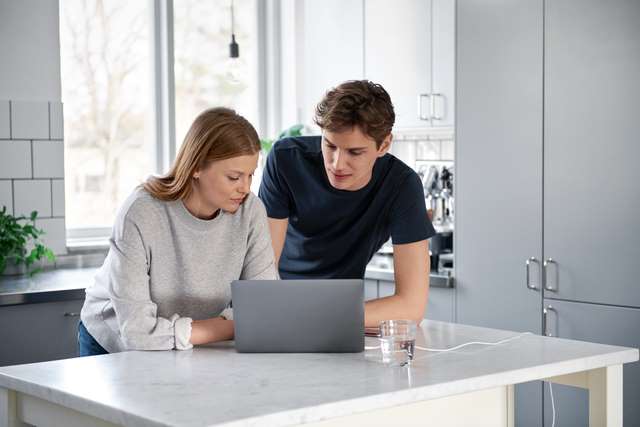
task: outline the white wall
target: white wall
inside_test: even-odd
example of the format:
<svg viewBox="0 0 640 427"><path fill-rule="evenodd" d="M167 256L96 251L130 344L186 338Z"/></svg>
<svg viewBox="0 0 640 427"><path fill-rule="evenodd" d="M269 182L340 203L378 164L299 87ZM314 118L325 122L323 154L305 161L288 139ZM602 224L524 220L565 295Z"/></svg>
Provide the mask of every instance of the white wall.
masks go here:
<svg viewBox="0 0 640 427"><path fill-rule="evenodd" d="M0 99L61 101L61 93L58 0L0 0Z"/></svg>
<svg viewBox="0 0 640 427"><path fill-rule="evenodd" d="M6 206L8 211L16 215L28 215L33 209L38 211L37 226L45 230L44 243L58 254L66 253L66 232L65 223L63 117L61 95L58 0L0 0L0 206Z"/></svg>

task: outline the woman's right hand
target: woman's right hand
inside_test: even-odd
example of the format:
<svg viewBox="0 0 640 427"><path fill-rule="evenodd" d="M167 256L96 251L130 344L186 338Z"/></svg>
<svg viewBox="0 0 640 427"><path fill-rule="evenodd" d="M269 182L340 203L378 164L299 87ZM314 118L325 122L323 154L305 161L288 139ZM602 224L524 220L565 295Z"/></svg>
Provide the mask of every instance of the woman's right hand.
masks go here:
<svg viewBox="0 0 640 427"><path fill-rule="evenodd" d="M202 320L193 320L192 325L191 336L190 341L192 345L199 345L221 341L232 340L234 337L234 325L232 320L226 320L220 317L216 317Z"/></svg>

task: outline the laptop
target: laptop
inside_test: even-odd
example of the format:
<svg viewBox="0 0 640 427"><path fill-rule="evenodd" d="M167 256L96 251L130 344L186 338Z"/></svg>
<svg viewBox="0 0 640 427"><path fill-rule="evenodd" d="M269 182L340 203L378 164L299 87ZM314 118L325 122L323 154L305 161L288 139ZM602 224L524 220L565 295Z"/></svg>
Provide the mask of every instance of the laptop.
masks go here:
<svg viewBox="0 0 640 427"><path fill-rule="evenodd" d="M235 339L235 347L238 352L269 353L362 352L364 348L364 280L238 280L231 283Z"/></svg>

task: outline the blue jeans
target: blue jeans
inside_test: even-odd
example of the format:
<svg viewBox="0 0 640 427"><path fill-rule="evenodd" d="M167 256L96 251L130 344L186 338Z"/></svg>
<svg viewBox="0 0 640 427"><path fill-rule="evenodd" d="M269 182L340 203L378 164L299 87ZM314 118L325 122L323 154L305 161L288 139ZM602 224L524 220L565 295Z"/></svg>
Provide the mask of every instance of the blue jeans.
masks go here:
<svg viewBox="0 0 640 427"><path fill-rule="evenodd" d="M108 353L93 337L87 330L81 320L78 325L78 356L80 357L97 355L108 354Z"/></svg>

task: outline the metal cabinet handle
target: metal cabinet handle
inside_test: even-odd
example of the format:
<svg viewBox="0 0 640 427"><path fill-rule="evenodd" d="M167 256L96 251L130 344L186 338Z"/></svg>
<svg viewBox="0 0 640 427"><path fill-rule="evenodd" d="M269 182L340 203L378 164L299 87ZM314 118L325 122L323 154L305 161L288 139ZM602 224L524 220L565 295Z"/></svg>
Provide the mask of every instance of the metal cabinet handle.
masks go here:
<svg viewBox="0 0 640 427"><path fill-rule="evenodd" d="M434 120L443 120L443 116L440 116L436 115L436 107L435 102L437 97L439 97L443 99L443 106L445 98L443 93L435 93L431 95L431 119Z"/></svg>
<svg viewBox="0 0 640 427"><path fill-rule="evenodd" d="M557 310L553 307L551 305L547 305L547 306L543 308L543 334L546 336L552 337L553 335L554 334L548 332L547 328L548 322L548 316L549 312L553 312L557 315Z"/></svg>
<svg viewBox="0 0 640 427"><path fill-rule="evenodd" d="M539 265L539 261L535 257L531 257L527 259L525 263L526 265L525 270L526 268L526 284L527 288L533 290L537 290L538 288L536 285L531 283L530 278L530 267L531 263L534 263Z"/></svg>
<svg viewBox="0 0 640 427"><path fill-rule="evenodd" d="M79 317L80 315L80 313L74 312L65 312L64 315L64 317Z"/></svg>
<svg viewBox="0 0 640 427"><path fill-rule="evenodd" d="M424 115L423 112L423 98L425 98L430 101L432 98L431 94L425 93L418 95L418 118L421 120L429 121L431 117L431 115ZM430 104L431 106L431 101Z"/></svg>
<svg viewBox="0 0 640 427"><path fill-rule="evenodd" d="M548 270L550 269L549 266L553 264L557 267L555 267L556 278L557 276L557 271L558 273L557 266L557 262L551 258L547 258L543 263L543 267L545 272L544 277L545 277L544 284L544 289L548 291L555 292L559 291L558 290L557 282L555 287L549 285L550 279L549 281L549 277Z"/></svg>

